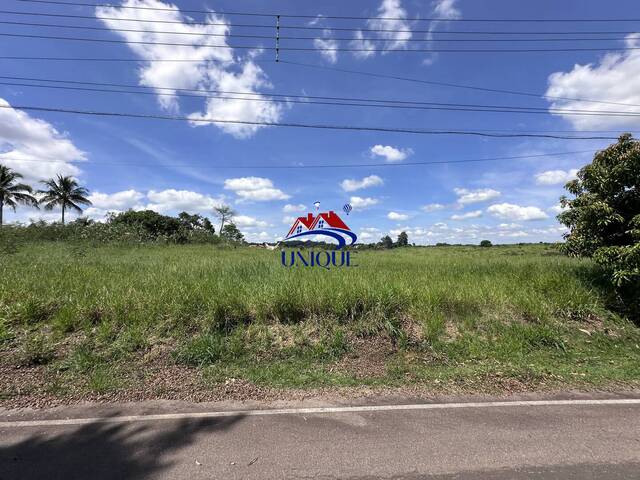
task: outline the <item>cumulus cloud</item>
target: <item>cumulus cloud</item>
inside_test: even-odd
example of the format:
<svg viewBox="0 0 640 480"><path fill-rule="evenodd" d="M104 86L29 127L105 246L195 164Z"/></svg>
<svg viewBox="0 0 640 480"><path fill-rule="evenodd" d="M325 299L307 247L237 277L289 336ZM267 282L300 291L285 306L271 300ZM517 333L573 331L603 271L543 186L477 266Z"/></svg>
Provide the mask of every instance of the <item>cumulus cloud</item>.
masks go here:
<svg viewBox="0 0 640 480"><path fill-rule="evenodd" d="M239 198L239 201L257 201L288 200L290 196L274 186L271 179L259 177L242 177L224 180L224 188L228 190L234 191Z"/></svg>
<svg viewBox="0 0 640 480"><path fill-rule="evenodd" d="M539 173L535 175L535 179L537 184L545 185L549 185L564 184L576 178L578 169L572 169L568 171L560 170L551 170Z"/></svg>
<svg viewBox="0 0 640 480"><path fill-rule="evenodd" d="M477 218L482 216L482 211L480 210L475 210L477 211L473 211L461 214L455 214L450 217L453 220L459 221L461 220L465 220L473 218Z"/></svg>
<svg viewBox="0 0 640 480"><path fill-rule="evenodd" d="M350 203L354 209L362 209L378 204L379 200L374 198L366 197L365 198L357 196L351 196L350 199Z"/></svg>
<svg viewBox="0 0 640 480"><path fill-rule="evenodd" d="M181 13L177 6L157 0L125 0L121 7L143 7L143 9L134 9L106 6L96 7L96 17L126 41L129 47L142 61L143 65L139 70L139 84L154 88L158 94L158 101L162 108L175 112L179 111L179 103L176 94L178 89L195 89L247 92L232 99L207 98L203 110L190 114L194 125L207 125L197 120L208 118L230 121L265 122L270 123L277 122L282 115L282 106L271 102L246 101L241 98L268 99L263 95L256 95L259 88L266 88L271 86L263 70L253 61L258 52L252 51L244 58L235 57L227 42L231 27L224 17L212 11L205 18L206 24L197 24ZM230 123L215 123L221 130L238 138L247 138L263 126ZM161 43L176 43L176 35L168 34L166 21L171 21L171 31L182 33L179 43L186 43L190 45L177 47ZM176 58L190 61L180 62L153 62L165 58ZM125 28L137 31L116 31ZM225 48L210 48L217 45Z"/></svg>
<svg viewBox="0 0 640 480"><path fill-rule="evenodd" d="M499 218L512 221L520 221L539 220L548 218L548 215L544 211L537 207L533 206L523 206L507 203L503 203L499 204L495 204L488 207L487 211L491 214Z"/></svg>
<svg viewBox="0 0 640 480"><path fill-rule="evenodd" d="M409 215L396 212L392 211L391 211L387 214L387 218L394 221L404 221L408 219Z"/></svg>
<svg viewBox="0 0 640 480"><path fill-rule="evenodd" d="M85 153L76 147L66 134L60 132L49 123L43 120L32 117L23 111L12 108L7 100L0 98L0 162L4 165L17 171L23 175L27 181L38 181L45 178L50 178L58 174L75 176L80 174L80 169L72 162L78 162L86 160Z"/></svg>
<svg viewBox="0 0 640 480"><path fill-rule="evenodd" d="M396 162L404 160L414 152L410 149L399 149L392 146L384 146L379 144L374 146L370 149L372 156L377 156L384 157L386 161L391 162Z"/></svg>
<svg viewBox="0 0 640 480"><path fill-rule="evenodd" d="M471 190L462 188L454 188L454 192L458 195L457 203L462 205L482 202L490 200L498 197L502 194L498 191L490 188L483 189Z"/></svg>
<svg viewBox="0 0 640 480"><path fill-rule="evenodd" d="M343 190L349 192L371 187L383 185L383 179L376 175L370 175L359 180L355 179L346 179L341 182L341 186Z"/></svg>
<svg viewBox="0 0 640 480"><path fill-rule="evenodd" d="M104 193L97 191L91 193L88 198L96 209L101 209L110 211L115 210L125 210L131 208L139 204L140 200L145 197L144 193L131 189L130 190L122 191L110 194Z"/></svg>
<svg viewBox="0 0 640 480"><path fill-rule="evenodd" d="M378 49L384 54L390 51L402 49L406 48L408 42L413 36L411 27L406 9L402 5L401 0L383 0L379 6L377 15L367 21L365 30L377 30L377 32L368 32L366 37L362 30L355 31L354 39L349 42L350 48L359 50L352 53L357 59L365 59L374 56Z"/></svg>
<svg viewBox="0 0 640 480"><path fill-rule="evenodd" d="M445 205L438 203L430 203L432 204L428 204L421 207L421 210L428 213L444 209Z"/></svg>
<svg viewBox="0 0 640 480"><path fill-rule="evenodd" d="M610 110L632 113L637 111L640 103L640 50L631 50L620 53L610 53L602 57L599 62L584 65L576 64L569 72L554 72L548 78L547 96L570 98L577 100L552 99L550 109L575 109L599 112ZM605 129L637 127L638 123L637 117L582 115L566 115L555 113L570 122L576 130L601 128ZM639 33L626 36L625 47L636 48L640 45ZM579 99L594 99L615 104L585 102Z"/></svg>
<svg viewBox="0 0 640 480"><path fill-rule="evenodd" d="M303 212L307 210L307 207L303 204L286 204L283 208L283 212L288 213L299 212Z"/></svg>
<svg viewBox="0 0 640 480"><path fill-rule="evenodd" d="M192 191L186 190L167 189L161 191L151 190L147 192L146 196L150 203L143 207L161 213L185 211L190 212L209 212L215 207L222 204L221 200L213 198L211 196Z"/></svg>
<svg viewBox="0 0 640 480"><path fill-rule="evenodd" d="M254 217L243 215L238 215L233 218L233 223L241 228L264 228L269 226L268 222L263 221L259 220Z"/></svg>

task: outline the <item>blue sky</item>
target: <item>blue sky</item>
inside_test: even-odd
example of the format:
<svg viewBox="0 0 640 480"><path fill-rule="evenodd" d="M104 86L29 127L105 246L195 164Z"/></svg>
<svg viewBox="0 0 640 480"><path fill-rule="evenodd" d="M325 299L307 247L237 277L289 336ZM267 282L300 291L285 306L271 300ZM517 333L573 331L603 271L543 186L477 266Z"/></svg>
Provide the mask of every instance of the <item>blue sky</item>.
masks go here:
<svg viewBox="0 0 640 480"><path fill-rule="evenodd" d="M420 18L476 19L487 18L617 18L640 17L640 10L635 1L540 1L534 2L450 0L418 1L402 0L299 2L217 1L183 0L171 3L154 0L115 1L110 9L4 1L4 10L90 16L86 19L0 14L0 20L99 27L106 31L0 24L0 32L120 40L114 44L5 37L0 44L0 56L127 58L131 62L0 60L0 76L143 85L151 94L122 94L0 85L0 114L0 162L20 171L31 184L57 173L72 174L91 190L94 206L85 213L99 221L107 211L148 208L172 215L184 210L210 215L213 205L228 203L239 213L235 220L250 241L273 241L285 235L294 217L305 213L317 199L323 210L339 210L348 202L355 208L346 221L365 243L406 229L412 242L427 244L446 241L476 243L486 238L499 243L560 240L563 229L555 219L563 184L609 140L564 140L421 135L387 132L357 132L89 116L18 109L26 106L283 123L315 123L399 128L584 132L610 131L599 135L614 137L622 131L636 132L638 121L632 117L582 116L369 108L269 102L271 95L331 96L570 109L632 111L640 102L640 51L505 53L414 53L406 48L489 48L636 47L634 34L611 34L596 42L431 42L452 35L421 33L416 31L635 31L636 23L522 23L428 22ZM235 38L234 34L273 35L273 28L240 27L236 24L274 24L275 18L225 16L224 11L296 13L313 17L304 19L282 18L282 24L321 27L325 30L282 30L284 35L314 36L314 41L282 41L281 46L348 48L358 31L340 31L335 28L365 29L357 45L370 45L376 52L281 51L282 60L420 79L536 93L541 96L519 96L399 81L275 62L273 50L205 48L201 43L272 47L274 40ZM264 102L170 96L175 88L249 92ZM582 151L571 155L479 162L407 166L411 162L447 161ZM56 220L59 212L38 212L24 207L4 215L9 221ZM153 20L190 21L180 10L208 10L210 15L190 13L191 20L225 25L159 24ZM404 33L366 32L384 23L374 17L402 18L385 24ZM614 105L542 98L544 94L630 105ZM274 169L270 166L341 165L345 168ZM222 37L157 34L157 30L218 34ZM315 15L371 17L373 21L314 18ZM134 44L138 41L190 43L189 47ZM147 62L151 59L189 58L192 63ZM171 9L167 11L121 9L121 5ZM145 31L119 33L114 27ZM346 168L363 162L371 167ZM15 80L0 79L0 83L21 83Z"/></svg>

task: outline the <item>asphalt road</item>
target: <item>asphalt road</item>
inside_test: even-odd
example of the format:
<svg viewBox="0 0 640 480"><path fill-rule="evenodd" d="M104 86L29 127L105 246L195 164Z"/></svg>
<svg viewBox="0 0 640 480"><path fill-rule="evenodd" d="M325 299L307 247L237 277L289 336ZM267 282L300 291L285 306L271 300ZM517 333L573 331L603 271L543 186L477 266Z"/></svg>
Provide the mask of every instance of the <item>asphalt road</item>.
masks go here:
<svg viewBox="0 0 640 480"><path fill-rule="evenodd" d="M475 479L479 480L548 479L604 480L640 478L640 402L624 404L538 404L447 407L358 411L284 411L266 415L253 411L202 418L202 413L174 418L165 416L149 417L136 406L139 416L124 418L132 410L110 411L107 421L87 419L87 411L64 411L65 422L49 421L60 418L60 412L39 412L17 416L12 412L1 412L0 427L0 479L92 480L111 479L375 479Z"/></svg>

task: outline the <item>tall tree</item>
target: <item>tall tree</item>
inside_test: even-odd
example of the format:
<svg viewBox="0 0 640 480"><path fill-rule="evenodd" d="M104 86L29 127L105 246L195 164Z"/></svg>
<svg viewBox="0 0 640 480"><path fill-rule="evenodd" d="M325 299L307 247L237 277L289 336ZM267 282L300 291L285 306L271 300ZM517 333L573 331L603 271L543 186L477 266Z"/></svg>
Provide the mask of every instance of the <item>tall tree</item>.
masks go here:
<svg viewBox="0 0 640 480"><path fill-rule="evenodd" d="M390 236L386 235L387 236L382 237L380 243L380 245L383 247L381 248L389 249L393 248L393 241Z"/></svg>
<svg viewBox="0 0 640 480"><path fill-rule="evenodd" d="M230 222L221 230L220 235L223 238L230 241L239 242L244 242L244 236L236 226L235 224Z"/></svg>
<svg viewBox="0 0 640 480"><path fill-rule="evenodd" d="M401 247L408 246L408 234L404 231L403 231L398 235L397 240L397 246Z"/></svg>
<svg viewBox="0 0 640 480"><path fill-rule="evenodd" d="M33 195L33 189L28 185L16 182L23 176L8 167L0 165L0 227L3 223L3 209L5 205L11 208L15 211L17 204L38 207L37 199Z"/></svg>
<svg viewBox="0 0 640 480"><path fill-rule="evenodd" d="M225 222L230 221L237 213L229 206L224 204L213 208L213 214L221 221L219 232L223 233L222 232L224 227Z"/></svg>
<svg viewBox="0 0 640 480"><path fill-rule="evenodd" d="M71 176L65 176L59 175L54 179L50 179L42 182L47 188L38 192L43 195L40 201L46 210L51 210L57 206L61 207L61 215L63 226L65 222L65 212L68 208L81 214L83 209L79 205L87 206L92 205L91 201L87 198L89 192L86 188L79 186L78 182Z"/></svg>

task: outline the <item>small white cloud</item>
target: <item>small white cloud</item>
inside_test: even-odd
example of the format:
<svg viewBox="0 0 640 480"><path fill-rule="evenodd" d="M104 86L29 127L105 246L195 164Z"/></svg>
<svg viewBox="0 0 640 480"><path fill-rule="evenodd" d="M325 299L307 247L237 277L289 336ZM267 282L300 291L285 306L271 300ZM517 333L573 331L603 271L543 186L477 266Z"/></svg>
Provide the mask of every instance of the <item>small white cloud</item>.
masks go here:
<svg viewBox="0 0 640 480"><path fill-rule="evenodd" d="M379 200L374 198L366 197L366 198L355 196L350 197L350 203L354 209L362 209L378 204Z"/></svg>
<svg viewBox="0 0 640 480"><path fill-rule="evenodd" d="M343 190L349 192L371 187L383 185L383 179L376 175L370 175L359 180L355 179L346 179L341 182L341 186Z"/></svg>
<svg viewBox="0 0 640 480"><path fill-rule="evenodd" d="M536 184L547 185L564 184L576 178L578 169L572 169L568 171L560 170L551 170L539 173L535 175Z"/></svg>
<svg viewBox="0 0 640 480"><path fill-rule="evenodd" d="M392 211L387 214L387 218L394 221L404 221L408 219L409 215Z"/></svg>
<svg viewBox="0 0 640 480"><path fill-rule="evenodd" d="M287 213L302 212L306 211L307 207L303 204L286 204L283 208L283 212Z"/></svg>
<svg viewBox="0 0 640 480"><path fill-rule="evenodd" d="M505 203L491 205L487 210L488 212L495 216L506 220L517 221L539 220L548 218L548 215L538 207L530 206L522 206L506 203Z"/></svg>
<svg viewBox="0 0 640 480"><path fill-rule="evenodd" d="M477 211L473 211L461 214L455 214L450 217L452 221L453 220L459 221L473 218L477 218L482 216L482 211L480 210L475 210Z"/></svg>
<svg viewBox="0 0 640 480"><path fill-rule="evenodd" d="M88 198L92 203L94 208L111 211L116 210L125 210L133 207L138 204L141 199L146 195L131 188L130 190L122 191L111 194L102 193L97 191L90 194Z"/></svg>
<svg viewBox="0 0 640 480"><path fill-rule="evenodd" d="M482 202L490 200L498 197L502 194L499 191L487 188L488 189L484 189L470 190L462 188L454 188L454 192L458 195L457 203L462 205Z"/></svg>
<svg viewBox="0 0 640 480"><path fill-rule="evenodd" d="M377 156L384 157L386 161L391 162L396 162L404 160L409 156L413 154L413 149L399 149L395 147L391 146L384 146L379 144L371 147L370 151L373 156Z"/></svg>
<svg viewBox="0 0 640 480"><path fill-rule="evenodd" d="M437 0L434 2L433 11L437 17L445 19L457 19L461 17L461 13L455 4L457 0Z"/></svg>
<svg viewBox="0 0 640 480"><path fill-rule="evenodd" d="M279 189L275 188L272 181L268 178L256 177L239 177L225 180L224 185L225 189L234 191L241 201L258 201L287 200L290 196Z"/></svg>
<svg viewBox="0 0 640 480"><path fill-rule="evenodd" d="M314 46L320 53L325 60L332 64L336 63L338 59L338 49L339 45L337 41L331 37L331 30L325 29L323 32L323 37L319 38L315 38L313 42Z"/></svg>
<svg viewBox="0 0 640 480"><path fill-rule="evenodd" d="M431 204L425 205L421 207L421 210L428 213L441 210L445 208L445 205L437 203L433 203Z"/></svg>
<svg viewBox="0 0 640 480"><path fill-rule="evenodd" d="M185 211L192 213L197 212L203 213L210 212L213 208L222 204L221 200L213 198L207 195L192 191L186 190L167 189L162 191L151 190L147 192L146 197L151 203L147 204L144 208L163 213Z"/></svg>
<svg viewBox="0 0 640 480"><path fill-rule="evenodd" d="M357 30L354 35L354 39L349 42L349 47L355 50L353 53L354 56L359 59L365 59L375 55L375 44L370 40L365 38L361 30Z"/></svg>
<svg viewBox="0 0 640 480"><path fill-rule="evenodd" d="M556 215L561 213L567 209L565 208L564 208L559 204L557 204L547 209L549 211Z"/></svg>
<svg viewBox="0 0 640 480"><path fill-rule="evenodd" d="M268 222L258 220L254 217L242 215L238 215L233 218L233 223L242 228L251 228L255 227L264 228L269 226Z"/></svg>

